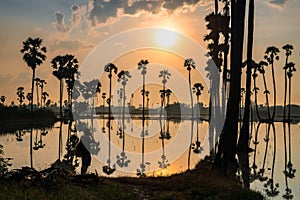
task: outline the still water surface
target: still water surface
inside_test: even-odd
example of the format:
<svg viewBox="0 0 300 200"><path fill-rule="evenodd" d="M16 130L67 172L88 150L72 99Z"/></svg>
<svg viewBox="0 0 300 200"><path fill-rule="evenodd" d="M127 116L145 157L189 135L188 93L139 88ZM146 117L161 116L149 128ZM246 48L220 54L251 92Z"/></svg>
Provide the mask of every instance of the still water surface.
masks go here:
<svg viewBox="0 0 300 200"><path fill-rule="evenodd" d="M159 120L151 119L145 121L144 138L142 135L141 120L125 120L125 138L120 137L121 120L115 119L111 124L111 143L108 139L108 131L106 127L107 121L102 119L94 119L93 121L89 120L82 120L72 125L62 124L60 136L60 122L55 123L51 129L41 130L33 129L33 167L38 170L47 168L61 156L61 160L66 153L66 144L71 135L75 135L79 138L88 139L92 156L92 163L88 170L91 173L96 171L101 175L107 175L101 171L103 166L109 166L117 170L109 176L136 176L137 172L144 170L145 174L153 176L169 175L187 170L188 164L189 147L191 135L191 120L185 120L180 122L168 121L163 124L164 133L170 133L170 138L167 137L162 140L160 137L160 127ZM290 125L290 132L287 125L285 135L283 124L284 123L275 123L275 134L273 134L272 126L268 135L268 125L262 124L258 127L257 122L253 126L251 144L251 148L256 149L256 151L250 154L250 162L252 178L251 188L260 191L267 196L266 189L272 189L272 185L274 186L273 193L280 192L274 197L268 197L271 199L282 199L288 188L295 199L300 199L300 179L298 175L298 171L300 164L300 123ZM8 133L0 135L0 144L4 145L5 157L12 157L12 168L20 168L23 166L30 166L30 131L23 130L12 133ZM191 169L195 166L200 159L209 154L211 147L208 139L212 138L208 131L208 122L202 122L198 124L198 139L201 143L200 153L196 154L192 150L190 162ZM292 169L296 169L295 177L291 178L286 177L284 173L286 164L289 162L293 163ZM197 142L197 127L195 123L193 134L192 143ZM77 168L77 174L81 170ZM269 181L270 179L273 180L273 184ZM67 132L70 127L72 131ZM74 125L77 127L75 132ZM286 195L285 199L289 199Z"/></svg>

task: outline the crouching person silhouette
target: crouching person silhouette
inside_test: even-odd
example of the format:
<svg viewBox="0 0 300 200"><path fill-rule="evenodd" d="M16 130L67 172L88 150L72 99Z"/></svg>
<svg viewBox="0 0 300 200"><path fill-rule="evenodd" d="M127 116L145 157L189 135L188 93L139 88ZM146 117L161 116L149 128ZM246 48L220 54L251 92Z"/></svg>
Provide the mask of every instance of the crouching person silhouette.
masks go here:
<svg viewBox="0 0 300 200"><path fill-rule="evenodd" d="M75 154L77 157L81 157L82 162L81 171L81 175L82 175L86 174L87 170L91 163L91 155L90 153L85 146L82 140L82 138L81 138L76 147Z"/></svg>

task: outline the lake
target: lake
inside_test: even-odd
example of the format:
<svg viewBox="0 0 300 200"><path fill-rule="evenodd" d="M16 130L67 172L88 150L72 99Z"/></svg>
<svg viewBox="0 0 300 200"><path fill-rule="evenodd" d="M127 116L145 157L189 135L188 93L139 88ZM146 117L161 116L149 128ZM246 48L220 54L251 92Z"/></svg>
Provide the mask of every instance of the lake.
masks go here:
<svg viewBox="0 0 300 200"><path fill-rule="evenodd" d="M103 171L103 165L116 170L109 176L135 176L143 174L150 176L165 176L182 172L188 169L189 148L191 139L191 132L193 135L192 143L194 143L190 158L190 168L194 168L196 164L210 152L214 137L208 133L209 127L208 122L198 122L198 132L196 121L192 132L191 128L192 120L174 121L164 120L161 125L157 118L147 119L144 123L144 131L141 119L125 119L125 132L123 136L122 119L114 119L111 123L110 138L107 126L107 119L97 118L93 119L82 119L70 124L56 122L52 128L44 129L36 129L32 130L33 150L33 167L38 170L46 169L59 158L63 159L67 152L66 148L74 138L81 138L92 154L92 163L88 170L89 173L94 173L95 169L99 175L108 176ZM300 164L300 158L297 154L300 149L300 124L291 124L289 129L287 124L284 133L283 123L278 122L274 123L275 135L271 125L253 123L251 143L251 148L255 150L250 156L251 176L251 188L270 196L275 195L274 199L291 199L292 194L295 199L300 198L300 179L297 171L294 178L291 173L285 176L284 172L289 170L286 166L288 162L292 163L290 170L299 168ZM20 168L24 166L30 166L30 130L20 130L13 133L0 134L0 142L4 147L5 157L12 157L12 168ZM81 173L79 166L76 173Z"/></svg>

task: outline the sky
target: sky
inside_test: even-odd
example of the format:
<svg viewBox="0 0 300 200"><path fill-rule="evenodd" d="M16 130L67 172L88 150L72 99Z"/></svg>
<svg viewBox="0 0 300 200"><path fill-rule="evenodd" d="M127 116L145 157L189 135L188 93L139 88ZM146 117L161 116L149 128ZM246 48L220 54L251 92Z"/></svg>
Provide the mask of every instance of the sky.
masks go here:
<svg viewBox="0 0 300 200"><path fill-rule="evenodd" d="M125 69L132 69L140 59L152 58L153 66L161 66L180 74L183 79L187 80L187 73L182 66L184 59L183 55L195 50L189 49L185 42L178 37L185 36L191 41L196 43L205 50L207 43L202 40L207 32L204 19L206 15L213 11L214 0L117 0L54 0L50 1L44 0L2 0L0 8L0 23L1 27L0 38L0 86L0 95L7 96L6 103L13 101L17 103L16 89L22 85L25 89L25 94L30 91L32 71L23 61L20 51L22 44L28 37L39 37L43 39L43 45L47 47L47 60L37 68L36 76L47 81L45 88L53 101L58 101L59 82L52 74L51 61L56 55L74 54L79 60L80 68L88 63L89 57L103 43L111 38L120 38L123 32L152 27L171 30L182 35L177 37L170 35L160 37L165 34L158 31L158 35L152 34L154 40L156 51L162 53L154 58L155 52L148 56L144 46L139 46L138 40L147 36L143 35L133 36L130 41L136 41L137 45L124 54L116 55L113 61ZM300 62L300 34L299 17L300 1L294 0L255 0L255 7L254 60L259 61L263 59L265 49L269 46L277 46L281 51L281 47L286 44L292 44L295 48L290 60L296 63L297 70ZM275 65L275 73L277 81L277 102L282 105L283 99L283 82L284 78L282 68L285 60L283 50L279 54L280 59ZM297 89L297 84L300 80L298 70L293 77L293 90L292 103L300 104L300 94ZM114 42L115 48L126 49L126 42ZM174 50L176 55L170 56L177 44L185 51L178 56L179 51ZM109 53L114 49L100 49L99 55ZM192 77L193 81L202 80L195 72ZM197 63L199 68L205 68L202 63ZM175 95L174 100L180 99L180 94ZM168 56L163 53L165 49L169 50ZM141 85L136 84L136 92ZM207 83L204 93L208 93ZM267 81L271 84L270 75ZM85 66L84 70L89 71L88 67ZM197 54L191 52L191 57ZM269 68L266 72L270 74ZM199 73L204 77L207 75ZM155 98L158 102L159 97ZM102 91L105 92L105 86Z"/></svg>

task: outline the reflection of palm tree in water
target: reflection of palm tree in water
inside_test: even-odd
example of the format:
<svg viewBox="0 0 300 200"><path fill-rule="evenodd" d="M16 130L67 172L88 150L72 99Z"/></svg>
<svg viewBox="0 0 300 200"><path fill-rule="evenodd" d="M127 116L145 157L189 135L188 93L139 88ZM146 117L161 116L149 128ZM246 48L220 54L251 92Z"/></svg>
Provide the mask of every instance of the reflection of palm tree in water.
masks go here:
<svg viewBox="0 0 300 200"><path fill-rule="evenodd" d="M259 174L258 176L256 169L257 170L256 160L257 150L257 145L259 144L258 137L259 129L261 125L261 122L259 122L256 128L254 142L253 140L254 147L254 151L253 162L252 166L253 170L253 174L250 181L252 182L258 178L259 178Z"/></svg>
<svg viewBox="0 0 300 200"><path fill-rule="evenodd" d="M120 132L120 138L122 138L122 150L121 154L117 156L117 164L121 167L127 167L130 162L130 160L127 160L127 157L125 151L125 118L126 94L126 85L128 81L129 78L131 78L130 72L122 70L118 75L118 82L121 82L122 86L122 95L120 99L124 100L122 102L122 126Z"/></svg>
<svg viewBox="0 0 300 200"><path fill-rule="evenodd" d="M143 87L141 92L142 94L142 131L141 135L142 139L142 161L140 165L140 169L137 169L137 176L146 176L145 171L144 153L145 134L145 90L145 76L147 72L147 66L149 63L149 61L147 60L141 60L138 64L138 70L141 70L141 73L143 77Z"/></svg>
<svg viewBox="0 0 300 200"><path fill-rule="evenodd" d="M265 189L266 192L268 196L273 197L278 195L279 193L278 187L279 187L278 183L275 183L274 178L275 158L276 160L276 136L275 127L274 123L269 123L268 126L268 136L271 128L272 126L273 134L273 152L273 156L271 172L271 178L268 179L266 184L264 185ZM266 154L265 155L266 157Z"/></svg>
<svg viewBox="0 0 300 200"><path fill-rule="evenodd" d="M106 93L102 93L103 105L102 113L103 115L103 119L102 132L105 133L105 116L104 118L105 114L105 105Z"/></svg>
<svg viewBox="0 0 300 200"><path fill-rule="evenodd" d="M108 175L112 174L115 170L115 167L111 168L111 159L110 161L111 155L111 112L112 94L111 96L112 88L112 72L117 73L117 68L114 64L110 63L105 66L104 71L109 73L108 77L109 79L109 92L107 100L108 108L109 106L108 113L108 123L107 121L108 135L109 142L108 149L108 155L107 166L103 166L103 172L107 174Z"/></svg>
<svg viewBox="0 0 300 200"><path fill-rule="evenodd" d="M195 83L193 88L193 92L194 92L197 98L197 104L196 113L197 121L196 119L197 124L196 129L196 142L192 144L192 148L194 153L199 154L203 149L203 147L201 147L201 142L199 140L199 129L198 131L199 125L199 120L200 116L199 109L200 104L199 97L201 95L201 91L203 91L204 87L201 83Z"/></svg>

